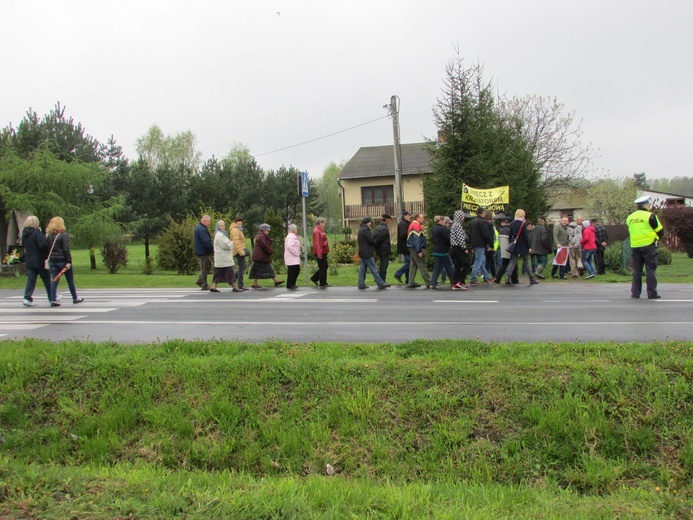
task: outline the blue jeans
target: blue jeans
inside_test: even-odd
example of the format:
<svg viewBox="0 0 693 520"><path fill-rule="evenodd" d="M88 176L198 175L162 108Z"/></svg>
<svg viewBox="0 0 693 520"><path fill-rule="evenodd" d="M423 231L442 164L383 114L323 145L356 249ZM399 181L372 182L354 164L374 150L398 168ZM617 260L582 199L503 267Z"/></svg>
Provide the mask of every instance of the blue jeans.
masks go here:
<svg viewBox="0 0 693 520"><path fill-rule="evenodd" d="M235 255L234 259L236 266L237 284L239 288L244 288L244 274L247 266L246 261L246 256Z"/></svg>
<svg viewBox="0 0 693 520"><path fill-rule="evenodd" d="M486 248L481 247L479 248L474 248L474 252L475 256L470 280L473 282L477 280L476 279L477 274L480 269L484 280L491 278L485 266L486 258Z"/></svg>
<svg viewBox="0 0 693 520"><path fill-rule="evenodd" d="M590 275L595 275L595 269L592 263L592 259L596 251L597 250L585 250L583 249L581 258L583 265L588 271Z"/></svg>
<svg viewBox="0 0 693 520"><path fill-rule="evenodd" d="M381 286L385 283L381 277L376 266L375 261L373 257L369 257L367 258L361 258L361 262L359 270L358 279L358 287L361 288L366 287L365 283L366 271L369 268L378 286Z"/></svg>
<svg viewBox="0 0 693 520"><path fill-rule="evenodd" d="M55 302L56 298L57 288L60 281L54 282L52 281L66 265L66 262L56 262L58 263L50 262L50 268L51 284L50 301ZM73 269L71 266L63 275L67 282L73 301L78 299L78 298L74 282Z"/></svg>
<svg viewBox="0 0 693 520"><path fill-rule="evenodd" d="M35 269L27 268L27 281L25 286L24 299L29 301L33 301L33 295L36 285L37 277L40 277L45 287L48 298L50 301L51 291L51 279L49 271L43 268Z"/></svg>
<svg viewBox="0 0 693 520"><path fill-rule="evenodd" d="M444 275L446 271L450 279L452 284L456 283L454 273L454 268L449 254L441 256L434 255L435 261L433 273L432 272L431 285L433 286L437 285L438 276L442 271ZM443 278L442 283L446 282Z"/></svg>
<svg viewBox="0 0 693 520"><path fill-rule="evenodd" d="M396 271L395 276L400 277L403 275L405 276L405 283L408 283L409 279L409 274L411 258L409 254L403 254L405 261L401 268Z"/></svg>

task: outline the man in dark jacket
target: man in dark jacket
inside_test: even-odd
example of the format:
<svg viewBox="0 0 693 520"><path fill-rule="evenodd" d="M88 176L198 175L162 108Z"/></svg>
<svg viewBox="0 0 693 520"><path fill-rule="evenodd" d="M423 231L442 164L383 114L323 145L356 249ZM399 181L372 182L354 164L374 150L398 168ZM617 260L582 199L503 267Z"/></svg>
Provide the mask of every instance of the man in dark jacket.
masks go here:
<svg viewBox="0 0 693 520"><path fill-rule="evenodd" d="M408 232L411 219L411 213L405 210L402 214L402 218L397 227L397 254L404 256L405 261L401 268L397 270L393 277L400 283L404 283L409 284L410 256L409 250L407 246ZM404 282L402 280L403 274L405 278Z"/></svg>
<svg viewBox="0 0 693 520"><path fill-rule="evenodd" d="M212 218L208 215L204 215L194 230L194 254L198 257L200 268L200 273L196 283L203 290L209 290L210 286L207 283L207 277L211 269L211 261L214 250L210 233L208 227Z"/></svg>
<svg viewBox="0 0 693 520"><path fill-rule="evenodd" d="M539 217L537 221L537 225L533 227L530 236L531 248L532 268L535 276L541 279L545 278L542 272L548 264L548 255L551 250L548 232L545 227L546 222L543 217Z"/></svg>
<svg viewBox="0 0 693 520"><path fill-rule="evenodd" d="M371 230L372 224L372 218L367 216L362 219L358 232L357 239L359 256L361 260L358 277L358 289L368 289L365 283L366 269L370 270L380 290L390 286L380 276L376 267L374 258L376 243Z"/></svg>
<svg viewBox="0 0 693 520"><path fill-rule="evenodd" d="M485 267L486 251L493 248L494 242L494 238L486 220L485 221L486 210L480 207L477 211L477 216L472 222L470 226L470 244L475 256L470 281L470 285L478 285L477 278L477 273L481 270L484 282L489 283L493 280Z"/></svg>
<svg viewBox="0 0 693 520"><path fill-rule="evenodd" d="M456 274L453 267L450 255L451 242L450 239L450 230L445 224L444 217L436 216L434 219L435 224L432 233L432 241L433 247L432 251L435 261L430 287L434 289L438 288L437 282L439 274L445 269L451 282L453 290L461 290L457 285Z"/></svg>
<svg viewBox="0 0 693 520"><path fill-rule="evenodd" d="M379 259L379 273L382 280L386 281L386 275L389 264L389 260L391 253L391 245L389 227L389 223L392 217L388 214L383 214L381 222L377 226L375 234L376 253Z"/></svg>
<svg viewBox="0 0 693 520"><path fill-rule="evenodd" d="M27 280L24 294L23 305L28 306L35 306L38 304L33 301L33 294L36 284L37 277L40 277L46 289L48 300L51 301L51 282L49 270L45 268L45 261L48 256L48 251L46 238L39 228L39 219L35 216L28 216L24 223L24 227L22 231L22 244L24 248L27 273Z"/></svg>

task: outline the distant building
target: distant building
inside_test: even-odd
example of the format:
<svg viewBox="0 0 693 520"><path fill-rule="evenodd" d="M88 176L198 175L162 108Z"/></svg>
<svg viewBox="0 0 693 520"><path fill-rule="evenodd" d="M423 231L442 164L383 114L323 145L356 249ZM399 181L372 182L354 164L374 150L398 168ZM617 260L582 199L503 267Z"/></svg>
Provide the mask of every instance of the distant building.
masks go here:
<svg viewBox="0 0 693 520"><path fill-rule="evenodd" d="M662 192L651 190L637 190L637 197L648 196L651 198L653 207L658 208L662 208L673 205L678 205L693 206L693 197Z"/></svg>
<svg viewBox="0 0 693 520"><path fill-rule="evenodd" d="M399 220L399 215L395 215L395 191L394 148L392 144L387 146L365 147L360 148L339 173L338 182L341 189L344 225L356 229L364 216L370 216L377 220L384 212L393 216L393 225ZM431 172L430 159L426 143L401 144L402 164L403 209L415 213L424 211L423 175Z"/></svg>

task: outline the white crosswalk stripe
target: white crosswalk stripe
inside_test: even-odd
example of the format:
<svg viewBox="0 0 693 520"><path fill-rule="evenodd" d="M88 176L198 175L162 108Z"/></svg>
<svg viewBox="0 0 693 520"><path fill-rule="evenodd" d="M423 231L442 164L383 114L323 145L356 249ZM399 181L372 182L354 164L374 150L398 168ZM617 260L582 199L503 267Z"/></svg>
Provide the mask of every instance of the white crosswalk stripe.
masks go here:
<svg viewBox="0 0 693 520"><path fill-rule="evenodd" d="M51 307L43 294L36 293L34 299L37 305L33 307L22 306L23 295L17 294L0 300L0 332L12 332L32 330L58 323L74 322L92 315L111 312L123 308L140 306L147 303L175 301L191 294L200 293L199 289L81 289L78 294L86 300L82 303L77 305L72 303L69 294L63 296L60 307ZM6 333L0 333L0 338L10 335Z"/></svg>

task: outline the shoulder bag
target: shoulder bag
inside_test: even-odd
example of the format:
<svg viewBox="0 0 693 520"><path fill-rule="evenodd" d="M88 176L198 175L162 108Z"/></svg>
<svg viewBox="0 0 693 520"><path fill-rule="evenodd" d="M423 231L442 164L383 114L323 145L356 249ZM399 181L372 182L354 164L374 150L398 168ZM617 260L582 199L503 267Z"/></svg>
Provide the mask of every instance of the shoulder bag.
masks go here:
<svg viewBox="0 0 693 520"><path fill-rule="evenodd" d="M523 221L518 231L517 236L513 239L509 241L509 245L506 249L506 251L512 254L515 254L516 242L519 237L520 236L525 223L525 221Z"/></svg>
<svg viewBox="0 0 693 520"><path fill-rule="evenodd" d="M50 257L57 241L61 233L58 233L50 249L49 254L47 258L44 262L44 268L47 270L51 269L50 268L50 263L49 265Z"/></svg>

